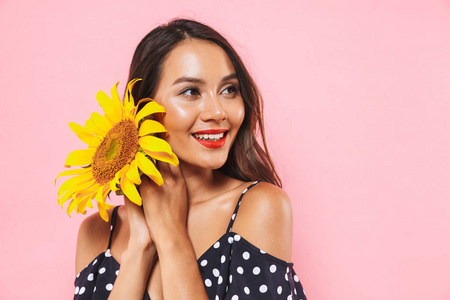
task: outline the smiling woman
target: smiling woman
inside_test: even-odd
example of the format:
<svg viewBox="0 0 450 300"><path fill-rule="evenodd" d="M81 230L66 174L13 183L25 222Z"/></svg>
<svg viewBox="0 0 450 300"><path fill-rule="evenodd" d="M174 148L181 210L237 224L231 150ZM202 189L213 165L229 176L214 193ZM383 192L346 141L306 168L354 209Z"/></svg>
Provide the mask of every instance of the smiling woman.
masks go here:
<svg viewBox="0 0 450 300"><path fill-rule="evenodd" d="M108 211L110 222L106 223L97 215L90 216L81 224L77 245L75 299L307 299L291 262L292 242L292 213L289 198L281 188L281 183L268 153L265 142L260 93L239 57L222 35L205 25L191 20L177 19L150 32L137 47L130 68L130 79L142 78L133 88L134 99L151 98L165 108L165 112L153 115L167 128L160 135L172 148L179 160L178 167L162 161L156 163L165 184L159 186L143 175L140 190L143 206L138 206L125 198L125 205ZM256 140L261 133L262 147Z"/></svg>

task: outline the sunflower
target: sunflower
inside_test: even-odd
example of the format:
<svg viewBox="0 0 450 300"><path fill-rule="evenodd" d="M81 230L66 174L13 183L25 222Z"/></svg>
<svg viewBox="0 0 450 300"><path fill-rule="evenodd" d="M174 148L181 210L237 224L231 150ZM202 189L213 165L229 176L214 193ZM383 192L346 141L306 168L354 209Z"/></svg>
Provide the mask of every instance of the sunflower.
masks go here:
<svg viewBox="0 0 450 300"><path fill-rule="evenodd" d="M157 184L162 185L164 180L155 166L156 160L178 165L178 159L167 142L154 135L158 133L166 132L165 127L160 123L147 117L155 113L164 113L165 109L150 98L141 99L135 107L132 92L133 84L142 79L134 79L128 83L123 106L117 90L118 81L112 88L111 93L112 99L102 91L97 92L96 98L105 113L104 117L96 112L91 114L90 119L85 122L85 127L72 122L68 125L82 141L88 145L87 150L76 150L70 153L66 160L65 167L78 166L83 168L71 169L60 173L56 178L63 176L75 175L61 184L58 191L58 202L62 207L65 202L71 199L67 212L69 216L74 209L78 213L86 214L86 207L93 208L91 200L95 199L100 214L103 220L108 221L108 215L106 210L113 207L105 201L111 191L125 194L130 200L138 205L142 205L142 200L136 186L141 183L140 174L145 174ZM138 105L147 102L141 110L137 111Z"/></svg>

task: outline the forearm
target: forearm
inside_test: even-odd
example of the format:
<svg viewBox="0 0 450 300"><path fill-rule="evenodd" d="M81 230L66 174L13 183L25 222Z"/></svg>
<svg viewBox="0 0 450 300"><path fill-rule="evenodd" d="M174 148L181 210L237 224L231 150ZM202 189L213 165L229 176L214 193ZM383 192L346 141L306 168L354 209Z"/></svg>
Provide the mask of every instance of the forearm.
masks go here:
<svg viewBox="0 0 450 300"><path fill-rule="evenodd" d="M173 239L168 239L158 245L158 252L161 269L161 274L163 286L164 300L179 299L197 299L195 300L209 299L207 295L203 281L197 263L192 244L186 232L182 230L182 234Z"/></svg>
<svg viewBox="0 0 450 300"><path fill-rule="evenodd" d="M121 299L132 300L137 299L142 300L147 287L148 277L157 258L155 246L147 249L137 249L129 248L123 252L119 274L114 284L114 286L108 299L111 300L123 300Z"/></svg>

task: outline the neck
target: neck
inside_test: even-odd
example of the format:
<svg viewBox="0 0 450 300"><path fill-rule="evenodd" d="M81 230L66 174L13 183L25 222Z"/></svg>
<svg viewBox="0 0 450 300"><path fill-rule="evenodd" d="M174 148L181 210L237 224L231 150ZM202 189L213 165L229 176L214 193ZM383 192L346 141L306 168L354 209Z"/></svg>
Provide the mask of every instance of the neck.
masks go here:
<svg viewBox="0 0 450 300"><path fill-rule="evenodd" d="M186 184L188 194L189 204L193 204L201 202L210 198L214 196L218 188L226 182L226 176L217 170L207 169L194 166L180 161L180 164L182 171Z"/></svg>

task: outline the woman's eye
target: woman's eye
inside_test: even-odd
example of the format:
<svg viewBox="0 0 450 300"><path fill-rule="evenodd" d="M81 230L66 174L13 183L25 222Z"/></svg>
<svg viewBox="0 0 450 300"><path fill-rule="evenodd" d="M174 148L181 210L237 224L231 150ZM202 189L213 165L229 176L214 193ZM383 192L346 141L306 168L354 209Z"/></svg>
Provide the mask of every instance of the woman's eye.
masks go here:
<svg viewBox="0 0 450 300"><path fill-rule="evenodd" d="M180 94L186 95L186 96L190 97L194 97L200 95L200 93L198 89L199 88L192 87L188 87L190 88L185 88L187 89L182 90Z"/></svg>
<svg viewBox="0 0 450 300"><path fill-rule="evenodd" d="M223 93L228 94L236 94L238 91L238 87L234 85L231 85L227 87L223 90Z"/></svg>

